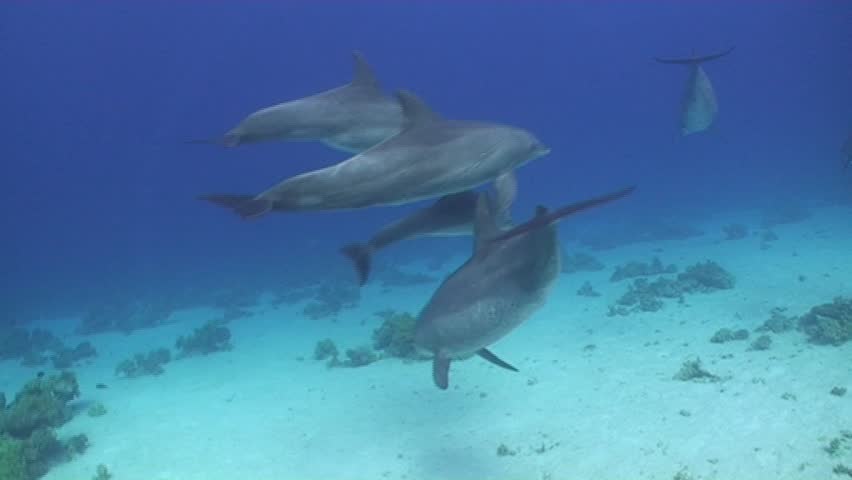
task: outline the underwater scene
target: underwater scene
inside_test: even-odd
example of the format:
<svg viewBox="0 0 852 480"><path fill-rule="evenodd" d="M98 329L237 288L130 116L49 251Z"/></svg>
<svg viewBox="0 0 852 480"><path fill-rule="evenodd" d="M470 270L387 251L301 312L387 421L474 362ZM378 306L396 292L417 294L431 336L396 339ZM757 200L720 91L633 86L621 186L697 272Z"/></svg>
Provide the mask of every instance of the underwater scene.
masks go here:
<svg viewBox="0 0 852 480"><path fill-rule="evenodd" d="M0 1L2 252L0 328L0 480L435 480L796 480L852 478L852 1L282 1L90 2Z"/></svg>

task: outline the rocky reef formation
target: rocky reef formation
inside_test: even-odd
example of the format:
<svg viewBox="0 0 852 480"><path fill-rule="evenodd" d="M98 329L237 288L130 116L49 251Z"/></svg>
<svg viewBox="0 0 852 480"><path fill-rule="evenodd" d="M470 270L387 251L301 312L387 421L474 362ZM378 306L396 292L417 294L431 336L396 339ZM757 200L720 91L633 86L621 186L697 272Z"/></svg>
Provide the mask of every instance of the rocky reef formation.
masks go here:
<svg viewBox="0 0 852 480"><path fill-rule="evenodd" d="M808 313L799 318L799 328L807 335L810 342L819 345L840 345L852 339L852 298L836 297L833 302L812 307Z"/></svg>

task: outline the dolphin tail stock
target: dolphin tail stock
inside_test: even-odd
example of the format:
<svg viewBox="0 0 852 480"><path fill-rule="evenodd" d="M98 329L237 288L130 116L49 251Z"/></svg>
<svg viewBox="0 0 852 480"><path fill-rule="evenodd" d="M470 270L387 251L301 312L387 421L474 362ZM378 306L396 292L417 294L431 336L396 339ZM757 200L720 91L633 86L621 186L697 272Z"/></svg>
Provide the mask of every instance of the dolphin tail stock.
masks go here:
<svg viewBox="0 0 852 480"><path fill-rule="evenodd" d="M210 194L206 195L202 195L197 198L231 210L244 219L256 218L271 211L272 207L272 202L266 199L260 199L250 195L216 194Z"/></svg>
<svg viewBox="0 0 852 480"><path fill-rule="evenodd" d="M700 57L695 56L687 58L674 58L668 59L655 57L655 60L660 63L667 64L675 64L696 65L723 57L731 53L735 49L735 45L722 52Z"/></svg>
<svg viewBox="0 0 852 480"><path fill-rule="evenodd" d="M358 275L359 285L363 286L367 282L371 269L372 250L369 245L355 243L344 246L340 250L340 252L349 258L353 262L357 275Z"/></svg>
<svg viewBox="0 0 852 480"><path fill-rule="evenodd" d="M490 239L491 242L502 241L551 224L566 216L574 214L624 197L630 194L635 190L636 186L631 186L611 193L561 207L549 212L542 208L537 209L537 215L531 220L515 227Z"/></svg>

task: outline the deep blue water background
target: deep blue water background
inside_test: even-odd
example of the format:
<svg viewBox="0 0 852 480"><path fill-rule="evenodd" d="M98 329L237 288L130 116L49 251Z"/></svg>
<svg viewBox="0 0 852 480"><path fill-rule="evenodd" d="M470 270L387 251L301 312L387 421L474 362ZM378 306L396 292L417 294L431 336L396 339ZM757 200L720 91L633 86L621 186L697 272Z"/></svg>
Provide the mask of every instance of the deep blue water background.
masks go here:
<svg viewBox="0 0 852 480"><path fill-rule="evenodd" d="M554 151L519 171L521 193L515 216L523 219L537 203L556 205L632 183L641 188L631 199L577 220L603 222L674 215L687 219L710 212L754 208L781 200L808 205L852 191L852 172L841 174L839 149L852 124L852 2L425 2L349 2L3 2L0 6L0 133L3 285L0 294L6 321L37 315L67 314L110 295L195 285L239 284L254 276L260 282L295 276L349 273L336 251L340 243L362 238L414 206L325 214L272 215L248 224L193 197L212 190L252 194L288 176L342 160L347 155L312 143L275 143L232 149L182 144L184 140L221 134L254 109L341 85L351 78L351 49L363 50L387 90L410 88L446 117L500 121L531 129ZM736 44L734 54L705 66L720 100L720 116L710 132L680 138L676 117L687 69L653 63L652 57L712 53ZM422 242L395 248L414 256ZM467 248L463 240L453 240L452 247Z"/></svg>

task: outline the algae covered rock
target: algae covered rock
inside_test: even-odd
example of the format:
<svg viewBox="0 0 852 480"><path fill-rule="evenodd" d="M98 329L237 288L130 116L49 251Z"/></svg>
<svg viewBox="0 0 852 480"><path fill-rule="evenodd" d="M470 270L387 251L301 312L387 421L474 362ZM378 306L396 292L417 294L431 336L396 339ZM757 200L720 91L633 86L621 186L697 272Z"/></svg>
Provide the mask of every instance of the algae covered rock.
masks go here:
<svg viewBox="0 0 852 480"><path fill-rule="evenodd" d="M708 261L688 267L685 272L678 275L678 282L681 289L687 293L708 293L720 290L724 290L733 288L735 284L735 278L714 261Z"/></svg>
<svg viewBox="0 0 852 480"><path fill-rule="evenodd" d="M7 480L29 480L29 476L26 461L24 445L22 441L11 438L5 435L0 435L0 479Z"/></svg>
<svg viewBox="0 0 852 480"><path fill-rule="evenodd" d="M374 350L383 351L387 356L402 358L419 358L414 343L414 335L416 322L416 318L408 313L402 313L391 311L386 312L380 312L378 315L384 318L382 325L378 328L374 330L372 337Z"/></svg>
<svg viewBox="0 0 852 480"><path fill-rule="evenodd" d="M114 373L118 376L123 376L127 378L134 378L147 375L161 375L164 371L162 366L171 360L171 351L165 348L160 348L151 351L146 354L138 353L132 358L124 360L117 365Z"/></svg>
<svg viewBox="0 0 852 480"><path fill-rule="evenodd" d="M61 374L35 379L26 384L22 390L16 395L15 399L3 413L2 424L4 432L16 438L28 438L35 430L46 427L59 427L71 418L71 410L66 404L80 394L76 378L72 372L62 372Z"/></svg>
<svg viewBox="0 0 852 480"><path fill-rule="evenodd" d="M198 328L189 336L182 336L177 339L175 346L180 351L179 356L183 357L195 355L207 355L211 353L230 350L232 346L230 342L231 336L230 330L217 322L211 321Z"/></svg>
<svg viewBox="0 0 852 480"><path fill-rule="evenodd" d="M840 345L852 339L852 298L838 297L831 303L815 306L805 315L799 319L799 327L809 338L810 342L822 345Z"/></svg>

